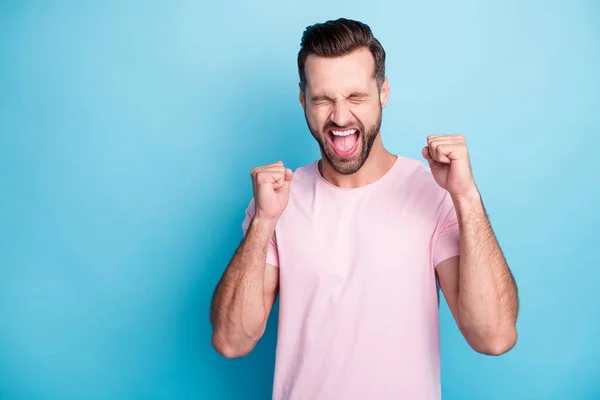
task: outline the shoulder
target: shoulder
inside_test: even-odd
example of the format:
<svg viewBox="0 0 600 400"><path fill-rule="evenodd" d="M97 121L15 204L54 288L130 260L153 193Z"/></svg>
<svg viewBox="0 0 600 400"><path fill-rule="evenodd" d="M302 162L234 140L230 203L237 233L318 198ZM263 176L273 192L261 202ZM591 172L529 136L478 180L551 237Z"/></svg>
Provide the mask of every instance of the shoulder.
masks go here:
<svg viewBox="0 0 600 400"><path fill-rule="evenodd" d="M401 182L411 188L422 187L433 189L437 185L434 180L429 165L419 160L407 157L399 156L398 162L400 163L396 177L396 182L400 183Z"/></svg>
<svg viewBox="0 0 600 400"><path fill-rule="evenodd" d="M313 179L315 175L316 171L318 171L317 166L318 161L313 161L303 166L301 166L293 170L293 181L300 181L308 179Z"/></svg>
<svg viewBox="0 0 600 400"><path fill-rule="evenodd" d="M400 166L393 182L401 188L401 193L405 196L417 200L420 204L429 208L437 208L443 202L447 196L447 191L440 187L436 182L427 163L419 160L406 157L399 156Z"/></svg>
<svg viewBox="0 0 600 400"><path fill-rule="evenodd" d="M313 161L313 162L297 168L293 171L293 175L291 185L292 192L299 190L304 190L310 187L314 186L315 180L317 179L318 169L318 161Z"/></svg>

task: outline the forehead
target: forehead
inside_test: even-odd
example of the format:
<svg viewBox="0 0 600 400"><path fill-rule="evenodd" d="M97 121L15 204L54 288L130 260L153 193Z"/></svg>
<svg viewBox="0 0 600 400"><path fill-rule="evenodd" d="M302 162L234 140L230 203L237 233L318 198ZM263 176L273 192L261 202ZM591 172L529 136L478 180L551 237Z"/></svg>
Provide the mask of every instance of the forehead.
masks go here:
<svg viewBox="0 0 600 400"><path fill-rule="evenodd" d="M307 90L314 92L319 92L323 91L332 92L338 92L358 89L367 90L371 86L376 84L374 73L375 62L371 52L366 48L360 48L347 55L336 57L320 57L312 54L307 57L305 64L305 71L307 82Z"/></svg>

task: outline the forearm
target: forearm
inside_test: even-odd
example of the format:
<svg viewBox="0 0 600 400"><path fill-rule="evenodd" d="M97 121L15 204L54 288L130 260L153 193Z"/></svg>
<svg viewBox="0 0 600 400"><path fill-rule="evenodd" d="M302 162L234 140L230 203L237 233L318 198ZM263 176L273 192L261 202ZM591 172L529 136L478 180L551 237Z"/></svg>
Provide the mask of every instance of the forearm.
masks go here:
<svg viewBox="0 0 600 400"><path fill-rule="evenodd" d="M213 339L213 344L227 352L235 354L250 352L264 331L268 315L265 307L264 290L264 281L267 251L270 239L275 227L269 223L262 223L255 219L251 223L244 238L235 253L215 291L211 307L211 321L214 330Z"/></svg>
<svg viewBox="0 0 600 400"><path fill-rule="evenodd" d="M467 196L453 199L459 223L460 239L459 287L458 300L458 316L461 328L471 344L487 352L490 347L504 349L513 345L516 338L515 326L518 310L518 301L517 288L504 256L493 232L478 192L475 190ZM493 353L503 352L495 350L491 349Z"/></svg>

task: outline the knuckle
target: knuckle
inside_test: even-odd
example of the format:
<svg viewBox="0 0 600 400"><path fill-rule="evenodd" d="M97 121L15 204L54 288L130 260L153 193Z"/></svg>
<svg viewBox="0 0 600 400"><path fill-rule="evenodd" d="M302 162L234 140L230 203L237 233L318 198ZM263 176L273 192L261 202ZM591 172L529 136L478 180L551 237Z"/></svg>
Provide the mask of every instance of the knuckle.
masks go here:
<svg viewBox="0 0 600 400"><path fill-rule="evenodd" d="M260 172L259 173L257 179L260 183L265 183L271 181L275 176L273 172L267 171L262 171Z"/></svg>

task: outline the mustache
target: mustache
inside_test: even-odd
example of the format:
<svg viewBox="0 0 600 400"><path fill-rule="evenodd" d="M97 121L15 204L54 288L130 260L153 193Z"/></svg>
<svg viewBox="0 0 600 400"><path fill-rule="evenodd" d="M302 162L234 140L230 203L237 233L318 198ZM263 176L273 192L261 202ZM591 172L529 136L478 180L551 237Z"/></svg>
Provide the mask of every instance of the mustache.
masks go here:
<svg viewBox="0 0 600 400"><path fill-rule="evenodd" d="M323 132L326 132L333 129L336 130L344 130L355 127L358 127L361 132L363 131L363 127L361 123L357 121L356 121L352 123L348 123L343 126L338 125L332 122L327 123L323 128Z"/></svg>

